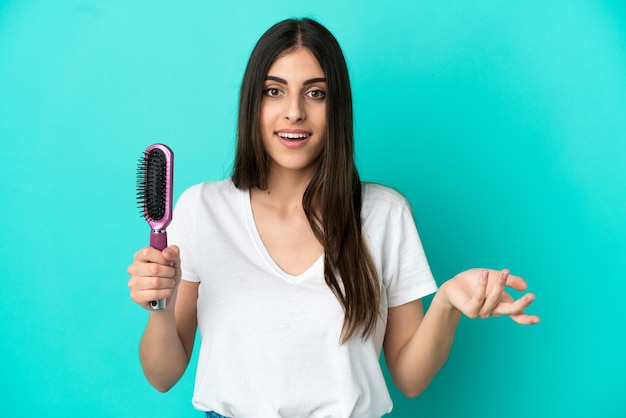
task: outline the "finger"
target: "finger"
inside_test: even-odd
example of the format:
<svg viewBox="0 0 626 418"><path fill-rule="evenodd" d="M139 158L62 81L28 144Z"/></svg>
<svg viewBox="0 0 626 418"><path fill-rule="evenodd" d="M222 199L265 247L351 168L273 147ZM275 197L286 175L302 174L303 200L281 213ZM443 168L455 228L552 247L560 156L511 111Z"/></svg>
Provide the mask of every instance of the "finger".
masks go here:
<svg viewBox="0 0 626 418"><path fill-rule="evenodd" d="M524 295L524 296L516 301L508 294L504 293L502 298L502 302L494 309L494 315L506 315L519 324L531 325L540 322L540 318L535 315L530 315L523 312L535 299L535 295L531 294Z"/></svg>
<svg viewBox="0 0 626 418"><path fill-rule="evenodd" d="M527 283L522 277L513 275L509 275L508 280L507 278L506 286L514 289L518 291L525 291L527 288Z"/></svg>
<svg viewBox="0 0 626 418"><path fill-rule="evenodd" d="M502 293L500 301L502 305L512 303L515 301L513 297L505 291L505 292ZM500 307L500 306L496 308L499 309Z"/></svg>
<svg viewBox="0 0 626 418"><path fill-rule="evenodd" d="M133 301L138 304L144 306L142 307L148 308L152 301L162 299L167 299L171 297L173 293L173 289L150 289L146 290L132 290L130 296Z"/></svg>
<svg viewBox="0 0 626 418"><path fill-rule="evenodd" d="M539 317L535 315L531 315L522 313L523 314L514 315L510 315L511 319L515 321L517 323L523 325L532 325L536 324L540 322L540 317Z"/></svg>
<svg viewBox="0 0 626 418"><path fill-rule="evenodd" d="M167 264L167 260L164 257L161 251L149 246L144 247L135 253L134 260L135 262L146 263L150 263Z"/></svg>
<svg viewBox="0 0 626 418"><path fill-rule="evenodd" d="M495 280L491 280L495 282L489 291L485 300L479 312L479 318L487 318L492 315L492 311L500 304L503 292L509 275L509 271L505 269L501 271L499 275L494 273L491 277L495 276Z"/></svg>
<svg viewBox="0 0 626 418"><path fill-rule="evenodd" d="M148 277L155 277L174 278L176 273L176 268L172 266L150 262L135 262L128 267L127 271L131 276Z"/></svg>
<svg viewBox="0 0 626 418"><path fill-rule="evenodd" d="M472 298L468 303L465 312L466 315L471 318L476 318L479 314L480 310L484 303L486 295L486 291L488 282L488 271L482 271L479 276Z"/></svg>
<svg viewBox="0 0 626 418"><path fill-rule="evenodd" d="M144 277L138 280L137 279L136 289L141 291L152 290L171 290L175 285L175 281L173 278L155 277Z"/></svg>
<svg viewBox="0 0 626 418"><path fill-rule="evenodd" d="M164 259L168 262L168 264L172 266L176 265L180 265L180 251L178 247L174 245L173 245L166 248L162 251L162 255Z"/></svg>
<svg viewBox="0 0 626 418"><path fill-rule="evenodd" d="M535 299L535 295L529 293L515 301L511 297L510 301L502 302L494 311L501 315L512 315L521 314Z"/></svg>

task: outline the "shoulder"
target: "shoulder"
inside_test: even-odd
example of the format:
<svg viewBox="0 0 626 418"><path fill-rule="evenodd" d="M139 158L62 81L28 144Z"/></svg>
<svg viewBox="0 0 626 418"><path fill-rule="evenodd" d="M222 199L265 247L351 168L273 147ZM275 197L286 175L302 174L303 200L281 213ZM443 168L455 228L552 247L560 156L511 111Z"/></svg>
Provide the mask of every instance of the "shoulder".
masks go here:
<svg viewBox="0 0 626 418"><path fill-rule="evenodd" d="M207 181L193 185L184 190L178 199L177 203L177 207L186 208L196 208L199 206L208 205L214 207L226 204L241 195L243 191L236 188L229 177L228 179L217 181Z"/></svg>
<svg viewBox="0 0 626 418"><path fill-rule="evenodd" d="M196 184L189 187L183 191L179 199L184 200L219 195L239 194L241 191L237 189L229 178L224 180L216 181L207 181Z"/></svg>
<svg viewBox="0 0 626 418"><path fill-rule="evenodd" d="M382 200L394 202L406 202L406 199L403 194L396 189L389 186L376 183L366 182L362 182L362 186L363 200Z"/></svg>
<svg viewBox="0 0 626 418"><path fill-rule="evenodd" d="M364 215L367 215L371 212L383 212L387 213L397 211L401 212L409 208L409 203L405 196L397 190L391 187L376 183L362 182L362 211Z"/></svg>
<svg viewBox="0 0 626 418"><path fill-rule="evenodd" d="M406 228L413 229L415 224L413 211L409 201L401 192L389 186L373 183L362 183L362 198L361 219L364 230L371 234L381 233L382 234L395 234L400 230Z"/></svg>

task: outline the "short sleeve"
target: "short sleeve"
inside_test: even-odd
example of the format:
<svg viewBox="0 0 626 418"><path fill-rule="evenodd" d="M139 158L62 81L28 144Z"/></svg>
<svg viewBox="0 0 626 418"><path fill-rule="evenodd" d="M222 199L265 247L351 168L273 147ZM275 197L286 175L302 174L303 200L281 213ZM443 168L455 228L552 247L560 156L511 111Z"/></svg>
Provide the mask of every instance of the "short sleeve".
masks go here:
<svg viewBox="0 0 626 418"><path fill-rule="evenodd" d="M192 240L195 220L194 211L197 210L194 206L198 199L198 194L200 190L198 186L193 186L182 193L177 202L172 217L172 221L167 231L169 244L178 246L180 250L182 277L183 280L193 282L200 282L200 278L197 273L194 265L192 255L193 249Z"/></svg>
<svg viewBox="0 0 626 418"><path fill-rule="evenodd" d="M363 217L365 231L372 256L378 269L387 298L388 307L398 306L421 298L437 291L437 286L431 271L416 227L408 200L398 192L385 186L370 184L364 195Z"/></svg>
<svg viewBox="0 0 626 418"><path fill-rule="evenodd" d="M408 202L405 200L397 220L397 227L389 229L387 236L389 243L387 247L388 251L385 258L388 262L386 264L384 281L387 293L389 307L398 306L423 297L436 291L437 287L428 263Z"/></svg>

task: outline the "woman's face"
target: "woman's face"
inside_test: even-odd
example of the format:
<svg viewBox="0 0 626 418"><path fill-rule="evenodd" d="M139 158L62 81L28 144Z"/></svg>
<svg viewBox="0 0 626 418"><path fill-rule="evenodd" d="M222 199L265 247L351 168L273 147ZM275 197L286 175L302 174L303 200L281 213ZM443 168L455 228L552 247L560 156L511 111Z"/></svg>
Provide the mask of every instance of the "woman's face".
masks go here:
<svg viewBox="0 0 626 418"><path fill-rule="evenodd" d="M317 160L324 148L326 140L326 86L325 75L314 55L307 48L300 48L277 59L271 66L265 79L260 118L261 131L264 146L271 160L270 170L284 170L312 175L315 169Z"/></svg>

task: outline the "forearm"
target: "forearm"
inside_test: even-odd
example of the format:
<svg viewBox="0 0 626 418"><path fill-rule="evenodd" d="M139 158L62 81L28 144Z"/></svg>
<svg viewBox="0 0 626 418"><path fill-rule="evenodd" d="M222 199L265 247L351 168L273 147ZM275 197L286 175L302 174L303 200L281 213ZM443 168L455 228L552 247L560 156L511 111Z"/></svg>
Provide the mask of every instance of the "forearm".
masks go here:
<svg viewBox="0 0 626 418"><path fill-rule="evenodd" d="M394 363L392 374L394 382L399 389L409 397L416 397L424 390L446 361L450 352L454 337L461 313L444 300L438 292L433 299L429 308L415 333L400 351Z"/></svg>
<svg viewBox="0 0 626 418"><path fill-rule="evenodd" d="M164 392L168 390L178 381L185 371L189 361L189 357L185 349L177 330L175 317L172 312L162 311L150 312L150 317L140 343L140 358L143 370L147 379L157 390Z"/></svg>

